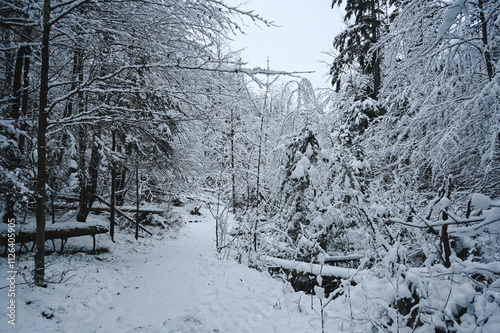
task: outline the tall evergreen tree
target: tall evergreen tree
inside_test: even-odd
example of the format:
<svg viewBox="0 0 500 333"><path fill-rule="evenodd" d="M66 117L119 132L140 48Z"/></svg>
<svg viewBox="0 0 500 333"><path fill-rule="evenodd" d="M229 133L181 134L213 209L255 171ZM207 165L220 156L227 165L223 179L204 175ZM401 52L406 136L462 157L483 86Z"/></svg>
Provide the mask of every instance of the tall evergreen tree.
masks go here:
<svg viewBox="0 0 500 333"><path fill-rule="evenodd" d="M365 88L366 95L377 101L381 86L382 77L381 68L381 53L379 49L373 47L379 42L383 27L385 18L383 9L386 5L385 1L375 0L346 0L345 7L345 15L344 20L347 26L345 30L335 37L334 46L338 51L330 70L332 77L332 83L339 92L342 82L342 76L352 67L357 68L362 74L370 76L370 83ZM332 7L343 5L344 0L332 0Z"/></svg>

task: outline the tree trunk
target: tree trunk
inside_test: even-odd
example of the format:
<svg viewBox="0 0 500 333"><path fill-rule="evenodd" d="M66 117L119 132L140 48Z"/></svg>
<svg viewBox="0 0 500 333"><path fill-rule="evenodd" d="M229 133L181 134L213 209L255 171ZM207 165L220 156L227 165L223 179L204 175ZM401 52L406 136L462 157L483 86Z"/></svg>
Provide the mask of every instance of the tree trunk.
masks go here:
<svg viewBox="0 0 500 333"><path fill-rule="evenodd" d="M449 237L448 232L448 225L442 225L441 236L441 240L443 247L443 258L445 267L449 268L451 265L450 259L451 255L451 250ZM443 198L447 198L448 200L451 198L452 180L450 175L445 181L442 187ZM449 216L446 210L442 210L441 215L442 213L442 220L447 222Z"/></svg>
<svg viewBox="0 0 500 333"><path fill-rule="evenodd" d="M41 58L41 71L39 110L37 140L37 152L38 156L37 165L38 176L36 188L36 242L35 263L34 278L36 286L45 286L45 264L44 260L45 248L45 221L46 185L47 181L46 158L46 150L47 112L49 75L49 48L51 24L49 23L51 11L50 0L44 0L43 13L43 22Z"/></svg>
<svg viewBox="0 0 500 333"><path fill-rule="evenodd" d="M25 117L28 115L29 93L28 94L29 88L29 82L30 60L31 49L27 45L26 50L24 57L24 65L22 91L21 117ZM19 149L21 153L24 153L25 137L21 135L19 138ZM25 121L23 120L20 125L21 130L25 131L27 127ZM31 28L30 31L31 34Z"/></svg>
<svg viewBox="0 0 500 333"><path fill-rule="evenodd" d="M10 117L14 119L19 119L20 114L19 110L21 102L21 84L22 72L24 60L25 47L21 46L17 52L14 74L13 85L13 101L10 114Z"/></svg>
<svg viewBox="0 0 500 333"><path fill-rule="evenodd" d="M77 216L77 221L84 222L86 218L85 212L88 199L87 186L87 182L86 157L86 131L84 125L79 125L78 132L78 140L79 162L78 164L79 168L79 185L80 189L79 200L79 208ZM71 111L71 105L70 108L70 113Z"/></svg>
<svg viewBox="0 0 500 333"><path fill-rule="evenodd" d="M76 219L80 222L85 222L89 212L89 204L90 198L89 187L89 175L91 167L89 167L89 173L87 172L86 157L87 137L87 133L85 125L80 125L78 129L78 140L79 162L79 174L80 192L79 209ZM72 74L73 82L71 86L71 90L75 90L78 86L78 85L83 83L83 50L76 48L73 57L73 65ZM77 95L77 101L72 100L68 103L68 107L65 111L65 117L81 113L84 107L83 98L83 93L79 92ZM94 147L92 147L92 152L94 151ZM76 105L76 110L73 109Z"/></svg>
<svg viewBox="0 0 500 333"><path fill-rule="evenodd" d="M74 52L73 58L72 79L71 90L75 90L80 83L80 86L83 82L83 50L77 48ZM63 118L71 116L74 112L73 107L75 103L71 98L63 114ZM77 100L76 104L77 108L76 113L80 113L83 108L83 93L80 91L77 95Z"/></svg>
<svg viewBox="0 0 500 333"><path fill-rule="evenodd" d="M13 74L12 69L14 65L14 59L13 55L11 50L10 52L11 44L11 29L1 29L0 31L2 34L0 37L4 43L5 51L3 52L5 61L3 63L3 67L2 69L5 76L4 85L0 88L2 92L7 92L7 94L11 93L12 83L12 78ZM7 96L1 95L2 98Z"/></svg>
<svg viewBox="0 0 500 333"><path fill-rule="evenodd" d="M114 237L115 215L115 203L116 181L116 166L113 160L111 162L111 186L110 209L110 235L113 242L114 242ZM117 133L113 132L112 137L112 151L114 152L116 148L116 134Z"/></svg>
<svg viewBox="0 0 500 333"><path fill-rule="evenodd" d="M127 191L126 188L126 174L127 170L125 166L123 165L122 164L119 176L116 181L117 181L116 188L117 192L116 193L116 206L120 206L124 205L125 201L125 195Z"/></svg>
<svg viewBox="0 0 500 333"><path fill-rule="evenodd" d="M23 80L22 93L23 91L22 100L22 106L21 113L23 116L27 116L28 112L28 108L29 96L28 92L29 84L30 59L31 52L31 48L27 45L26 50L24 57L24 67L23 76L24 74ZM31 33L31 28L30 30L30 35ZM31 39L31 34L30 37Z"/></svg>
<svg viewBox="0 0 500 333"><path fill-rule="evenodd" d="M235 130L234 127L235 127L234 122L235 121L234 116L234 110L235 109L231 108L231 128L230 132L231 156L231 171L232 175L231 179L232 187L232 198L233 214L236 214L236 191L235 162L234 141Z"/></svg>
<svg viewBox="0 0 500 333"><path fill-rule="evenodd" d="M94 142L91 153L91 158L89 168L89 180L90 184L89 191L89 198L88 207L89 211L93 204L96 199L98 180L99 174L99 165L101 161L101 156L99 150L99 145L98 140L94 139ZM98 128L97 139L100 139L101 135L101 130L100 125Z"/></svg>
<svg viewBox="0 0 500 333"><path fill-rule="evenodd" d="M50 182L49 180L50 186L50 192L49 190L50 196L51 214L52 225L53 224L55 224L55 176L50 176Z"/></svg>
<svg viewBox="0 0 500 333"><path fill-rule="evenodd" d="M371 61L372 61L373 77L373 91L372 98L377 101L381 85L381 70L380 63L379 54L378 50L374 50ZM376 4L377 0L371 0L371 31L372 37L371 35L371 39L372 48L378 41L378 28L377 11L376 13L377 8Z"/></svg>
<svg viewBox="0 0 500 333"><path fill-rule="evenodd" d="M139 193L139 173L138 160L136 163L136 188L136 223L135 236L136 240L138 240L139 234L139 200L140 202Z"/></svg>
<svg viewBox="0 0 500 333"><path fill-rule="evenodd" d="M449 240L448 229L448 225L444 225L442 226L441 239L443 245L444 265L444 266L448 268L451 266L450 258L451 256L451 249Z"/></svg>
<svg viewBox="0 0 500 333"><path fill-rule="evenodd" d="M263 134L264 136L263 129L264 121L267 104L270 83L269 82L269 75L267 78L266 90L264 98L264 102L261 117L260 130L258 152L257 177L256 188L256 199L257 213L255 219L253 237L253 243L254 251L257 251L257 236L258 224L259 216L258 207L260 203L260 180L261 164L262 156ZM267 68L269 71L269 58L267 61Z"/></svg>
<svg viewBox="0 0 500 333"><path fill-rule="evenodd" d="M492 80L494 76L494 67L492 62L491 55L488 48L489 48L487 23L483 8L483 0L479 0L478 3L480 14L479 13L481 23L482 33L482 41L485 48L484 55L489 81L493 81Z"/></svg>
<svg viewBox="0 0 500 333"><path fill-rule="evenodd" d="M26 64L25 58L28 57L29 51L29 46L23 45L17 51L15 67L13 82L13 98L14 98L10 114L13 119L19 119L20 115L21 98L23 94L23 80L26 76L23 76L23 67L26 72L25 64ZM31 27L24 26L21 33L20 40L20 44L26 44L31 37Z"/></svg>
<svg viewBox="0 0 500 333"><path fill-rule="evenodd" d="M266 106L267 100L267 87L266 89L266 93L264 101L264 106L261 117L260 131L258 151L257 177L256 188L256 199L257 213L255 217L254 229L253 234L253 243L254 251L257 251L257 238L258 222L259 218L258 209L260 202L260 175L261 167L262 145L263 128L264 118L264 114Z"/></svg>
<svg viewBox="0 0 500 333"><path fill-rule="evenodd" d="M94 201L95 201L97 192L98 176L98 169L100 161L99 146L98 142L95 138L100 138L100 129L99 127L98 134L95 136L92 144L91 157L89 165L88 176L85 173L83 181L81 181L80 198L80 205L78 213L76 219L80 222L85 222L87 218Z"/></svg>
<svg viewBox="0 0 500 333"><path fill-rule="evenodd" d="M20 40L21 45L17 51L15 60L13 81L12 88L12 93L13 101L10 110L10 116L17 124L21 130L26 130L26 126L24 120L18 121L26 111L20 114L21 96L24 104L27 87L25 88L27 72L29 67L29 46L24 46L23 43L25 44L29 39L31 34L31 28L24 26L21 33ZM13 134L8 134L10 139L17 142L20 154L21 155L14 155L7 165L7 166L11 171L23 163L22 158L24 151L24 142L25 138L23 135L17 136ZM13 193L7 193L5 204L6 213L3 220L7 221L12 218L15 218L15 207L16 201ZM5 76L12 76L10 68L9 68ZM24 70L24 77L23 74L23 68ZM9 85L11 83L7 81Z"/></svg>
<svg viewBox="0 0 500 333"><path fill-rule="evenodd" d="M122 164L119 169L119 174L116 176L118 176L116 180L116 191L115 195L116 205L118 206L122 206L124 205L125 197L126 189L125 191L126 179L126 167ZM117 152L121 154L122 148L123 147L118 144L117 144Z"/></svg>

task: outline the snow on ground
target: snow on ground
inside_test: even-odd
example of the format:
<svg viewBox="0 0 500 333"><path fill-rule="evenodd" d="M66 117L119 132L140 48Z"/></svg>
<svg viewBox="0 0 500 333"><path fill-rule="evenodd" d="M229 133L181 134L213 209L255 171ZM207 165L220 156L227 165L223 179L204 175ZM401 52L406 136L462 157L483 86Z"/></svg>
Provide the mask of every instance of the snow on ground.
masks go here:
<svg viewBox="0 0 500 333"><path fill-rule="evenodd" d="M119 232L116 243L111 243L108 235L98 235L98 247L108 247L111 252L94 255L85 253L67 254L54 254L47 256L47 275L54 275L53 279L59 279L65 270L67 281L49 284L47 288L29 287L18 274L16 281L16 326L7 323L8 287L0 290L0 332L223 332L321 332L319 309L311 310L310 297L293 291L290 286L273 278L266 272L259 272L232 260L219 260L214 249L214 222L209 213L204 210L199 223L186 223L175 239L158 236L141 238L138 242L123 231ZM33 266L32 259L22 254L19 268ZM1 276L6 278L6 257L1 257ZM91 248L91 237L79 237L79 241ZM6 279L2 278L0 288L9 284ZM107 219L103 216L98 218L103 224ZM69 249L73 239L68 240ZM185 214L185 222L190 216Z"/></svg>

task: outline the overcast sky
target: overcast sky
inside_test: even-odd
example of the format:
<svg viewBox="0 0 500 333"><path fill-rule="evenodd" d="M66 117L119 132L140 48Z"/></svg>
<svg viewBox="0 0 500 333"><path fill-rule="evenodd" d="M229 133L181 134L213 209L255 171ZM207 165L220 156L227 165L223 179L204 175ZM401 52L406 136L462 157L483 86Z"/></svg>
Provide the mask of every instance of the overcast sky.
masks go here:
<svg viewBox="0 0 500 333"><path fill-rule="evenodd" d="M261 23L259 28L249 20L244 21L248 26L244 28L246 35L241 35L234 37L233 49L244 49L241 54L244 62L248 62L248 67L259 67L266 68L267 57L269 57L271 69L294 71L315 71L315 74L305 74L304 76L313 82L314 87L320 88L329 86L328 79L325 75L328 71L328 66L321 62L331 63L332 57L322 53L332 50L332 42L334 38L342 29L343 25L339 8L331 9L331 0L247 0L240 8L246 10L253 10L262 17L275 23L278 27L267 27ZM243 2L236 0L230 0L231 4Z"/></svg>

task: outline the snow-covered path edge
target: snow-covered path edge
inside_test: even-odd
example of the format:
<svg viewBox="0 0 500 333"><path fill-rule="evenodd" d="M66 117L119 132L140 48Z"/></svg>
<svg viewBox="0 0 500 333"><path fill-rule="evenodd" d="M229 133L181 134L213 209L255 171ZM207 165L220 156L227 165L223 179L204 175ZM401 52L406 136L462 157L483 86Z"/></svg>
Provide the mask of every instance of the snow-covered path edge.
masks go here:
<svg viewBox="0 0 500 333"><path fill-rule="evenodd" d="M229 332L321 332L319 316L315 310L311 310L309 297L296 293L288 286L273 278L266 272L259 272L230 260L218 260L214 248L214 221L205 214L200 223L187 223L177 239L144 239L139 243L127 238L109 246L113 248L111 254L92 256L81 254L58 257L52 264L55 271L72 270L68 273L75 276L68 281L60 284L52 284L46 289L19 285L17 297L18 306L16 326L6 325L5 310L0 313L1 331L16 332ZM0 297L3 309L6 297Z"/></svg>

